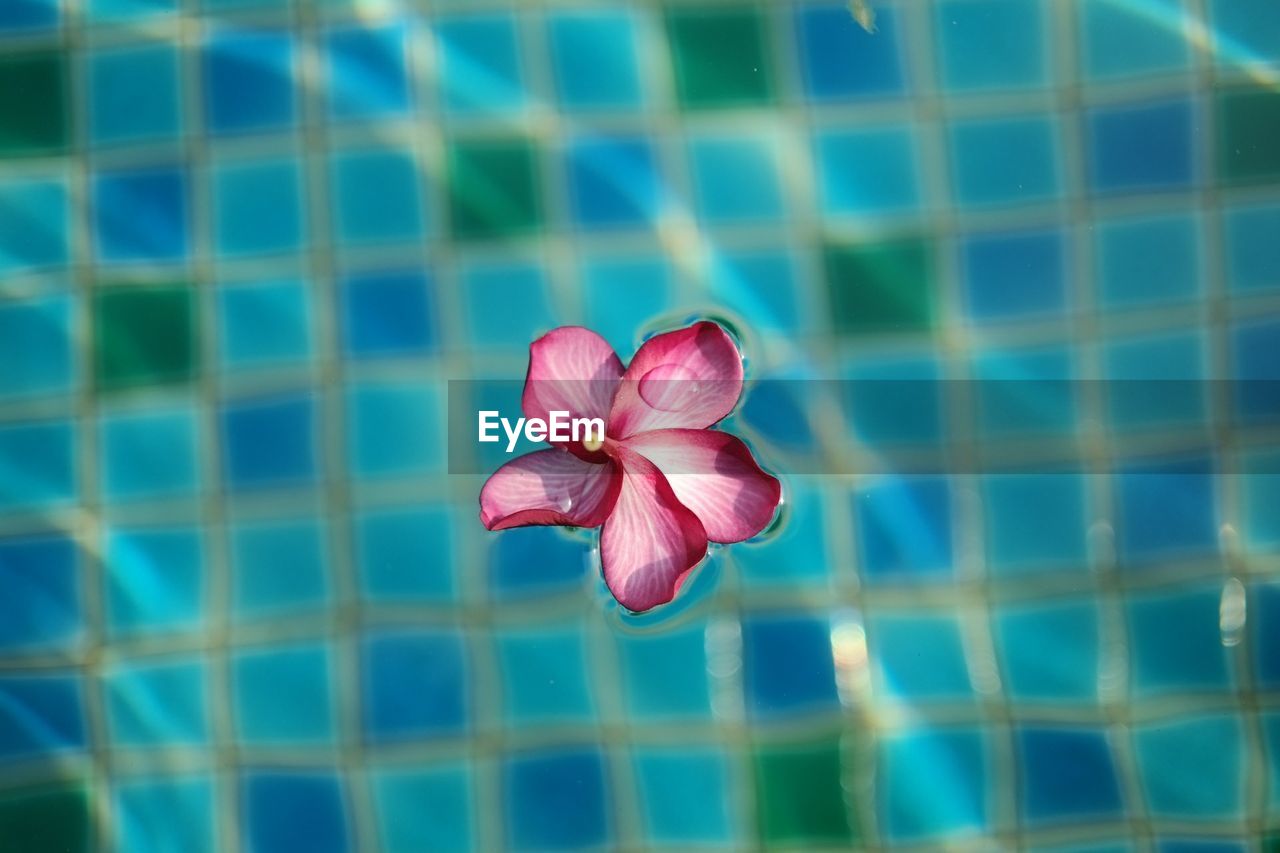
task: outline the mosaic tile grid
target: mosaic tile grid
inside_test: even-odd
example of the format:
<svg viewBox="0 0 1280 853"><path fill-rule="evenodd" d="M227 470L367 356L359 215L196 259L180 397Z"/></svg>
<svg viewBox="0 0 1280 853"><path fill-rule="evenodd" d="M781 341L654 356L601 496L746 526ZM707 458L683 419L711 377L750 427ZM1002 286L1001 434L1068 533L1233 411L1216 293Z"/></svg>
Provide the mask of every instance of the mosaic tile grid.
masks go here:
<svg viewBox="0 0 1280 853"><path fill-rule="evenodd" d="M443 0L8 0L0 15L0 586L0 850L846 849L1247 850L1280 843L1280 471L1274 391L1213 381L1139 398L1104 383L1080 383L1081 398L1036 401L1036 379L1280 379L1280 12L1269 0L956 0L877 2L873 36L839 2L487 3ZM529 340L554 324L587 323L628 356L643 333L709 312L743 329L753 377L847 378L852 401L820 421L799 399L748 400L736 421L787 485L787 521L767 539L717 552L667 614L643 620L619 615L595 575L589 541L542 528L487 535L474 516L479 479L445 474L446 380L522 377ZM850 477L789 475L787 453L835 438L857 465L887 448L944 446L974 463L955 473ZM1020 470L1019 442L1048 434L1079 436L1081 462L1064 470ZM916 380L920 396L885 396L883 378Z"/></svg>

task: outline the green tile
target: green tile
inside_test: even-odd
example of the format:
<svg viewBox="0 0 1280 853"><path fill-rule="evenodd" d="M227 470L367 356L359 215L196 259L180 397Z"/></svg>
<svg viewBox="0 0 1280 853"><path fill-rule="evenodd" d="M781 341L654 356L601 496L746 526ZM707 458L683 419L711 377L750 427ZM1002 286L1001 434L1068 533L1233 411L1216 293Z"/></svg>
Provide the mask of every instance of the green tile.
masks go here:
<svg viewBox="0 0 1280 853"><path fill-rule="evenodd" d="M62 149L66 146L68 130L65 60L61 54L53 52L15 52L7 54L0 53L0 157L26 155Z"/></svg>
<svg viewBox="0 0 1280 853"><path fill-rule="evenodd" d="M828 245L823 252L833 327L838 334L848 336L897 332L917 332L930 330L933 323L934 274L930 245L915 238L877 243Z"/></svg>
<svg viewBox="0 0 1280 853"><path fill-rule="evenodd" d="M84 791L77 787L22 789L0 793L0 853L29 853L33 851L57 851L71 853L88 850L90 845L90 819L88 799Z"/></svg>
<svg viewBox="0 0 1280 853"><path fill-rule="evenodd" d="M1260 89L1224 92L1218 98L1219 156L1222 180L1229 182L1242 182L1280 178L1280 92Z"/></svg>
<svg viewBox="0 0 1280 853"><path fill-rule="evenodd" d="M844 764L839 736L831 736L820 740L786 744L772 744L759 747L755 755L756 799L759 834L765 844L792 844L825 845L848 844L857 836L856 818L846 803Z"/></svg>
<svg viewBox="0 0 1280 853"><path fill-rule="evenodd" d="M696 109L762 105L771 103L774 89L770 56L766 46L765 28L757 8L715 6L671 9L666 15L667 30L679 101L685 108Z"/></svg>
<svg viewBox="0 0 1280 853"><path fill-rule="evenodd" d="M535 232L542 222L543 212L541 185L538 179L535 151L527 141L514 139L455 142L449 148L449 187L452 234L459 239L488 239L514 237Z"/></svg>
<svg viewBox="0 0 1280 853"><path fill-rule="evenodd" d="M184 285L164 286L132 285L99 289L95 295L94 316L96 380L99 388L108 390L189 380L195 374L196 352L192 294L190 288Z"/></svg>

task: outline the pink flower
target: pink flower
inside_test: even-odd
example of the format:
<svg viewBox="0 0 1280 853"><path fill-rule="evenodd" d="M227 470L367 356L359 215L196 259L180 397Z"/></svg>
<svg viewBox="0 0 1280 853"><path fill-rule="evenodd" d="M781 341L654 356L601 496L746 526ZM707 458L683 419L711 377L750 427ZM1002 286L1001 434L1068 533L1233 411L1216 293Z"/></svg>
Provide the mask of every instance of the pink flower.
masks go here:
<svg viewBox="0 0 1280 853"><path fill-rule="evenodd" d="M490 477L480 493L481 520L490 531L529 525L603 526L599 543L604 578L612 594L625 607L639 613L671 600L712 542L733 543L755 536L771 522L781 498L780 482L762 470L745 444L734 436L710 428L733 410L742 391L742 357L734 341L719 325L705 321L648 339L626 369L606 341L590 330L573 326L556 328L532 344L522 404L525 417L549 420L552 411L569 412L572 418L601 418L607 426L603 440L591 435L512 459Z"/></svg>

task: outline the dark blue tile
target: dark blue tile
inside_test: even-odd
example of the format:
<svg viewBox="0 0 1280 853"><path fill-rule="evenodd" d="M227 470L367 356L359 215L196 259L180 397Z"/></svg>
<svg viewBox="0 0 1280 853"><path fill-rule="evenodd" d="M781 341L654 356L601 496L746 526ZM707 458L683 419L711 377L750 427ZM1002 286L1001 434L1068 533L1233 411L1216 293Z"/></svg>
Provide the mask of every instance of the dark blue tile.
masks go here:
<svg viewBox="0 0 1280 853"><path fill-rule="evenodd" d="M838 710L840 705L837 693L832 652L830 623L824 618L805 616L782 617L772 616L749 616L742 623L744 687L748 711L758 719L787 718L808 713Z"/></svg>
<svg viewBox="0 0 1280 853"><path fill-rule="evenodd" d="M1235 371L1234 396L1235 412L1238 418L1245 423L1274 423L1280 420L1280 317L1258 322L1244 322L1232 329L1232 353Z"/></svg>
<svg viewBox="0 0 1280 853"><path fill-rule="evenodd" d="M62 536L0 540L0 588L5 592L0 598L0 650L7 655L15 652L69 650L83 635L79 558L74 541Z"/></svg>
<svg viewBox="0 0 1280 853"><path fill-rule="evenodd" d="M873 668L882 688L887 694L916 700L948 698L961 699L973 696L960 628L956 620L948 615L882 615L871 620L868 630Z"/></svg>
<svg viewBox="0 0 1280 853"><path fill-rule="evenodd" d="M588 565L589 547L588 542L552 527L531 527L504 531L491 539L489 574L490 588L495 596L501 598L519 598L556 593L580 588Z"/></svg>
<svg viewBox="0 0 1280 853"><path fill-rule="evenodd" d="M149 169L98 175L94 184L94 216L97 256L104 261L170 261L184 258L189 248L187 185L185 175L180 169Z"/></svg>
<svg viewBox="0 0 1280 853"><path fill-rule="evenodd" d="M246 743L281 745L301 743L329 743L333 740L335 726L332 681L335 677L328 648L318 646L289 646L237 651L233 657L232 676L237 739Z"/></svg>
<svg viewBox="0 0 1280 853"><path fill-rule="evenodd" d="M411 97L408 79L405 29L399 25L376 28L347 29L328 33L326 39L328 66L329 107L333 117L341 119L372 118L406 112L411 108Z"/></svg>
<svg viewBox="0 0 1280 853"><path fill-rule="evenodd" d="M242 790L246 840L254 853L290 853L305 849L310 853L345 853L349 848L350 817L340 776L329 772L260 772L246 774Z"/></svg>
<svg viewBox="0 0 1280 853"><path fill-rule="evenodd" d="M1062 233L1037 231L987 234L968 237L962 243L962 272L966 305L970 317L978 321L1012 319L1063 312L1067 308L1065 256Z"/></svg>
<svg viewBox="0 0 1280 853"><path fill-rule="evenodd" d="M1195 175L1193 134L1194 114L1190 101L1180 100L1161 104L1128 104L1117 107L1097 108L1090 113L1088 121L1090 145L1089 174L1091 187L1098 192L1124 192L1190 187Z"/></svg>
<svg viewBox="0 0 1280 853"><path fill-rule="evenodd" d="M304 484L312 481L316 477L317 457L314 404L310 397L278 397L245 401L228 404L222 415L224 465L229 485L234 489L243 489Z"/></svg>
<svg viewBox="0 0 1280 853"><path fill-rule="evenodd" d="M196 452L197 443L196 416L191 410L129 412L111 416L103 422L101 432L101 460L104 494L113 499L152 498L195 493L199 484L199 473Z"/></svg>
<svg viewBox="0 0 1280 853"><path fill-rule="evenodd" d="M295 252L303 246L307 224L307 215L298 163L289 159L230 163L216 167L214 174L214 211L215 247L222 255L237 256Z"/></svg>
<svg viewBox="0 0 1280 853"><path fill-rule="evenodd" d="M709 676L707 670L706 636L703 626L698 626L640 635L618 634L617 639L627 694L628 713L644 717L684 717L707 718L711 711Z"/></svg>
<svg viewBox="0 0 1280 853"><path fill-rule="evenodd" d="M113 665L105 674L106 707L111 742L119 746L150 746L154 747L203 746L208 742L209 730L206 702L207 667L203 660L147 659Z"/></svg>
<svg viewBox="0 0 1280 853"><path fill-rule="evenodd" d="M1127 604L1132 662L1131 677L1133 686L1139 691L1199 693L1216 688L1225 692L1230 684L1227 650L1223 645L1220 624L1221 582L1205 588L1133 597Z"/></svg>
<svg viewBox="0 0 1280 853"><path fill-rule="evenodd" d="M399 631L374 634L365 641L362 653L363 730L367 740L376 743L395 742L446 734L455 735L466 727L470 700L464 644L458 634L435 631Z"/></svg>
<svg viewBox="0 0 1280 853"><path fill-rule="evenodd" d="M513 19L508 13L497 15L481 15L438 18L435 25L443 71L441 75L444 105L450 110L475 113L499 113L520 108L526 99L520 53Z"/></svg>
<svg viewBox="0 0 1280 853"><path fill-rule="evenodd" d="M1080 475L1067 473L989 475L984 479L984 490L988 557L995 572L1012 574L1050 570L1083 570L1087 564L1086 538L1089 515L1086 510L1084 481Z"/></svg>
<svg viewBox="0 0 1280 853"><path fill-rule="evenodd" d="M409 508L392 508L366 512L357 519L357 562L362 592L370 600L386 602L450 601L455 593L453 567L457 556L453 543L456 520L448 507L441 504Z"/></svg>
<svg viewBox="0 0 1280 853"><path fill-rule="evenodd" d="M1047 729L1025 728L1019 731L1017 737L1024 814L1032 821L1070 821L1088 817L1119 816L1122 812L1122 801L1113 757L1104 732L1087 729Z"/></svg>
<svg viewBox="0 0 1280 853"><path fill-rule="evenodd" d="M556 751L542 750L508 759L504 775L508 842L513 849L523 851L605 847L609 839L607 810L609 806L604 763L597 751L581 748L568 748Z"/></svg>
<svg viewBox="0 0 1280 853"><path fill-rule="evenodd" d="M914 477L910 478L890 478L861 490L855 496L855 506L861 567L869 582L947 577L952 569L951 497L947 482L939 478Z"/></svg>
<svg viewBox="0 0 1280 853"><path fill-rule="evenodd" d="M962 206L1010 206L1056 199L1060 191L1061 169L1058 142L1059 133L1054 119L1047 117L1016 117L1005 119L975 119L958 122L953 126L950 143L955 195Z"/></svg>
<svg viewBox="0 0 1280 853"><path fill-rule="evenodd" d="M0 6L0 33L47 29L56 27L59 21L59 0L8 0Z"/></svg>
<svg viewBox="0 0 1280 853"><path fill-rule="evenodd" d="M987 830L988 762L983 734L968 730L925 729L889 736L881 740L878 764L876 807L880 825L891 840L900 841L965 833L983 833Z"/></svg>
<svg viewBox="0 0 1280 853"><path fill-rule="evenodd" d="M944 0L936 5L935 24L938 43L940 75L946 90L1005 89L1034 87L1045 83L1047 56L1044 4L1038 0Z"/></svg>
<svg viewBox="0 0 1280 853"><path fill-rule="evenodd" d="M75 430L70 423L54 421L0 426L0 512L18 509L30 510L69 503L76 497L78 479L75 468L74 449Z"/></svg>
<svg viewBox="0 0 1280 853"><path fill-rule="evenodd" d="M69 197L65 177L32 177L24 176L0 181L0 274L63 266L69 258L68 234L70 218Z"/></svg>
<svg viewBox="0 0 1280 853"><path fill-rule="evenodd" d="M548 31L555 81L561 104L570 110L638 106L642 98L642 86L636 50L636 34L632 16L627 10L590 9L548 10Z"/></svg>
<svg viewBox="0 0 1280 853"><path fill-rule="evenodd" d="M1273 583L1258 583L1252 586L1249 607L1257 613L1249 619L1256 659L1256 672L1259 685L1269 688L1280 687L1280 585Z"/></svg>
<svg viewBox="0 0 1280 853"><path fill-rule="evenodd" d="M1004 607L996 619L995 644L1009 696L1015 701L1036 700L1058 702L1094 703L1098 697L1100 633L1098 608L1091 600L1072 603Z"/></svg>
<svg viewBox="0 0 1280 853"><path fill-rule="evenodd" d="M875 33L867 33L850 14L848 4L831 2L797 8L796 27L804 84L809 95L818 100L830 100L899 95L904 90L904 74L900 43L898 12L897 8L882 6L876 8Z"/></svg>
<svg viewBox="0 0 1280 853"><path fill-rule="evenodd" d="M294 62L292 41L288 36L277 33L233 33L216 35L206 46L203 65L205 89L206 120L212 132L241 132L278 129L292 124L295 114Z"/></svg>
<svg viewBox="0 0 1280 853"><path fill-rule="evenodd" d="M189 528L133 528L111 530L107 536L104 556L108 632L115 635L196 629L202 621L205 601L204 554L200 532Z"/></svg>
<svg viewBox="0 0 1280 853"><path fill-rule="evenodd" d="M95 143L122 143L175 138L182 128L180 92L180 53L168 44L158 46L100 53L93 56L89 66L89 136Z"/></svg>
<svg viewBox="0 0 1280 853"><path fill-rule="evenodd" d="M431 283L422 272L369 273L351 277L343 284L343 300L346 350L357 357L374 357L425 353L436 345L435 312Z"/></svg>
<svg viewBox="0 0 1280 853"><path fill-rule="evenodd" d="M41 675L0 675L0 760L28 758L80 750L87 746L81 685L76 675Z"/></svg>
<svg viewBox="0 0 1280 853"><path fill-rule="evenodd" d="M1218 532L1213 465L1205 458L1177 461L1143 463L1126 466L1116 479L1118 519L1116 531L1121 561L1128 562L1147 562L1178 555L1197 555L1213 552L1217 547Z"/></svg>
<svg viewBox="0 0 1280 853"><path fill-rule="evenodd" d="M285 520L234 526L231 535L231 558L234 614L240 617L270 617L292 612L321 609L327 601L329 588L327 555L329 551L324 530L315 519Z"/></svg>
<svg viewBox="0 0 1280 853"><path fill-rule="evenodd" d="M569 145L567 156L567 170L570 186L572 208L575 220L584 227L605 229L643 226L654 220L661 204L660 189L664 183L659 174L659 167L651 145L646 139L637 137L601 137L578 139Z"/></svg>

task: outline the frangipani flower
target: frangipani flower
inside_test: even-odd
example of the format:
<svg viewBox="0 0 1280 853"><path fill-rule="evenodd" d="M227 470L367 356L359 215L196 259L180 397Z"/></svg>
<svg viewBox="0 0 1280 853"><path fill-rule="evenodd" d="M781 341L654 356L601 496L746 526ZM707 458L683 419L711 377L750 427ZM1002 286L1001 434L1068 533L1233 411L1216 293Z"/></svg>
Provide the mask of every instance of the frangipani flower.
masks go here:
<svg viewBox="0 0 1280 853"><path fill-rule="evenodd" d="M521 406L527 418L547 419L552 411L569 412L573 418L601 418L606 425L605 436L591 435L512 459L490 477L480 493L481 520L490 531L530 525L601 526L600 551L605 583L624 607L639 613L671 600L712 542L735 543L756 535L770 523L781 500L780 482L762 470L743 441L711 427L733 411L743 388L742 356L732 338L717 324L705 321L648 339L626 369L607 342L587 328L567 326L555 329L533 343Z"/></svg>

